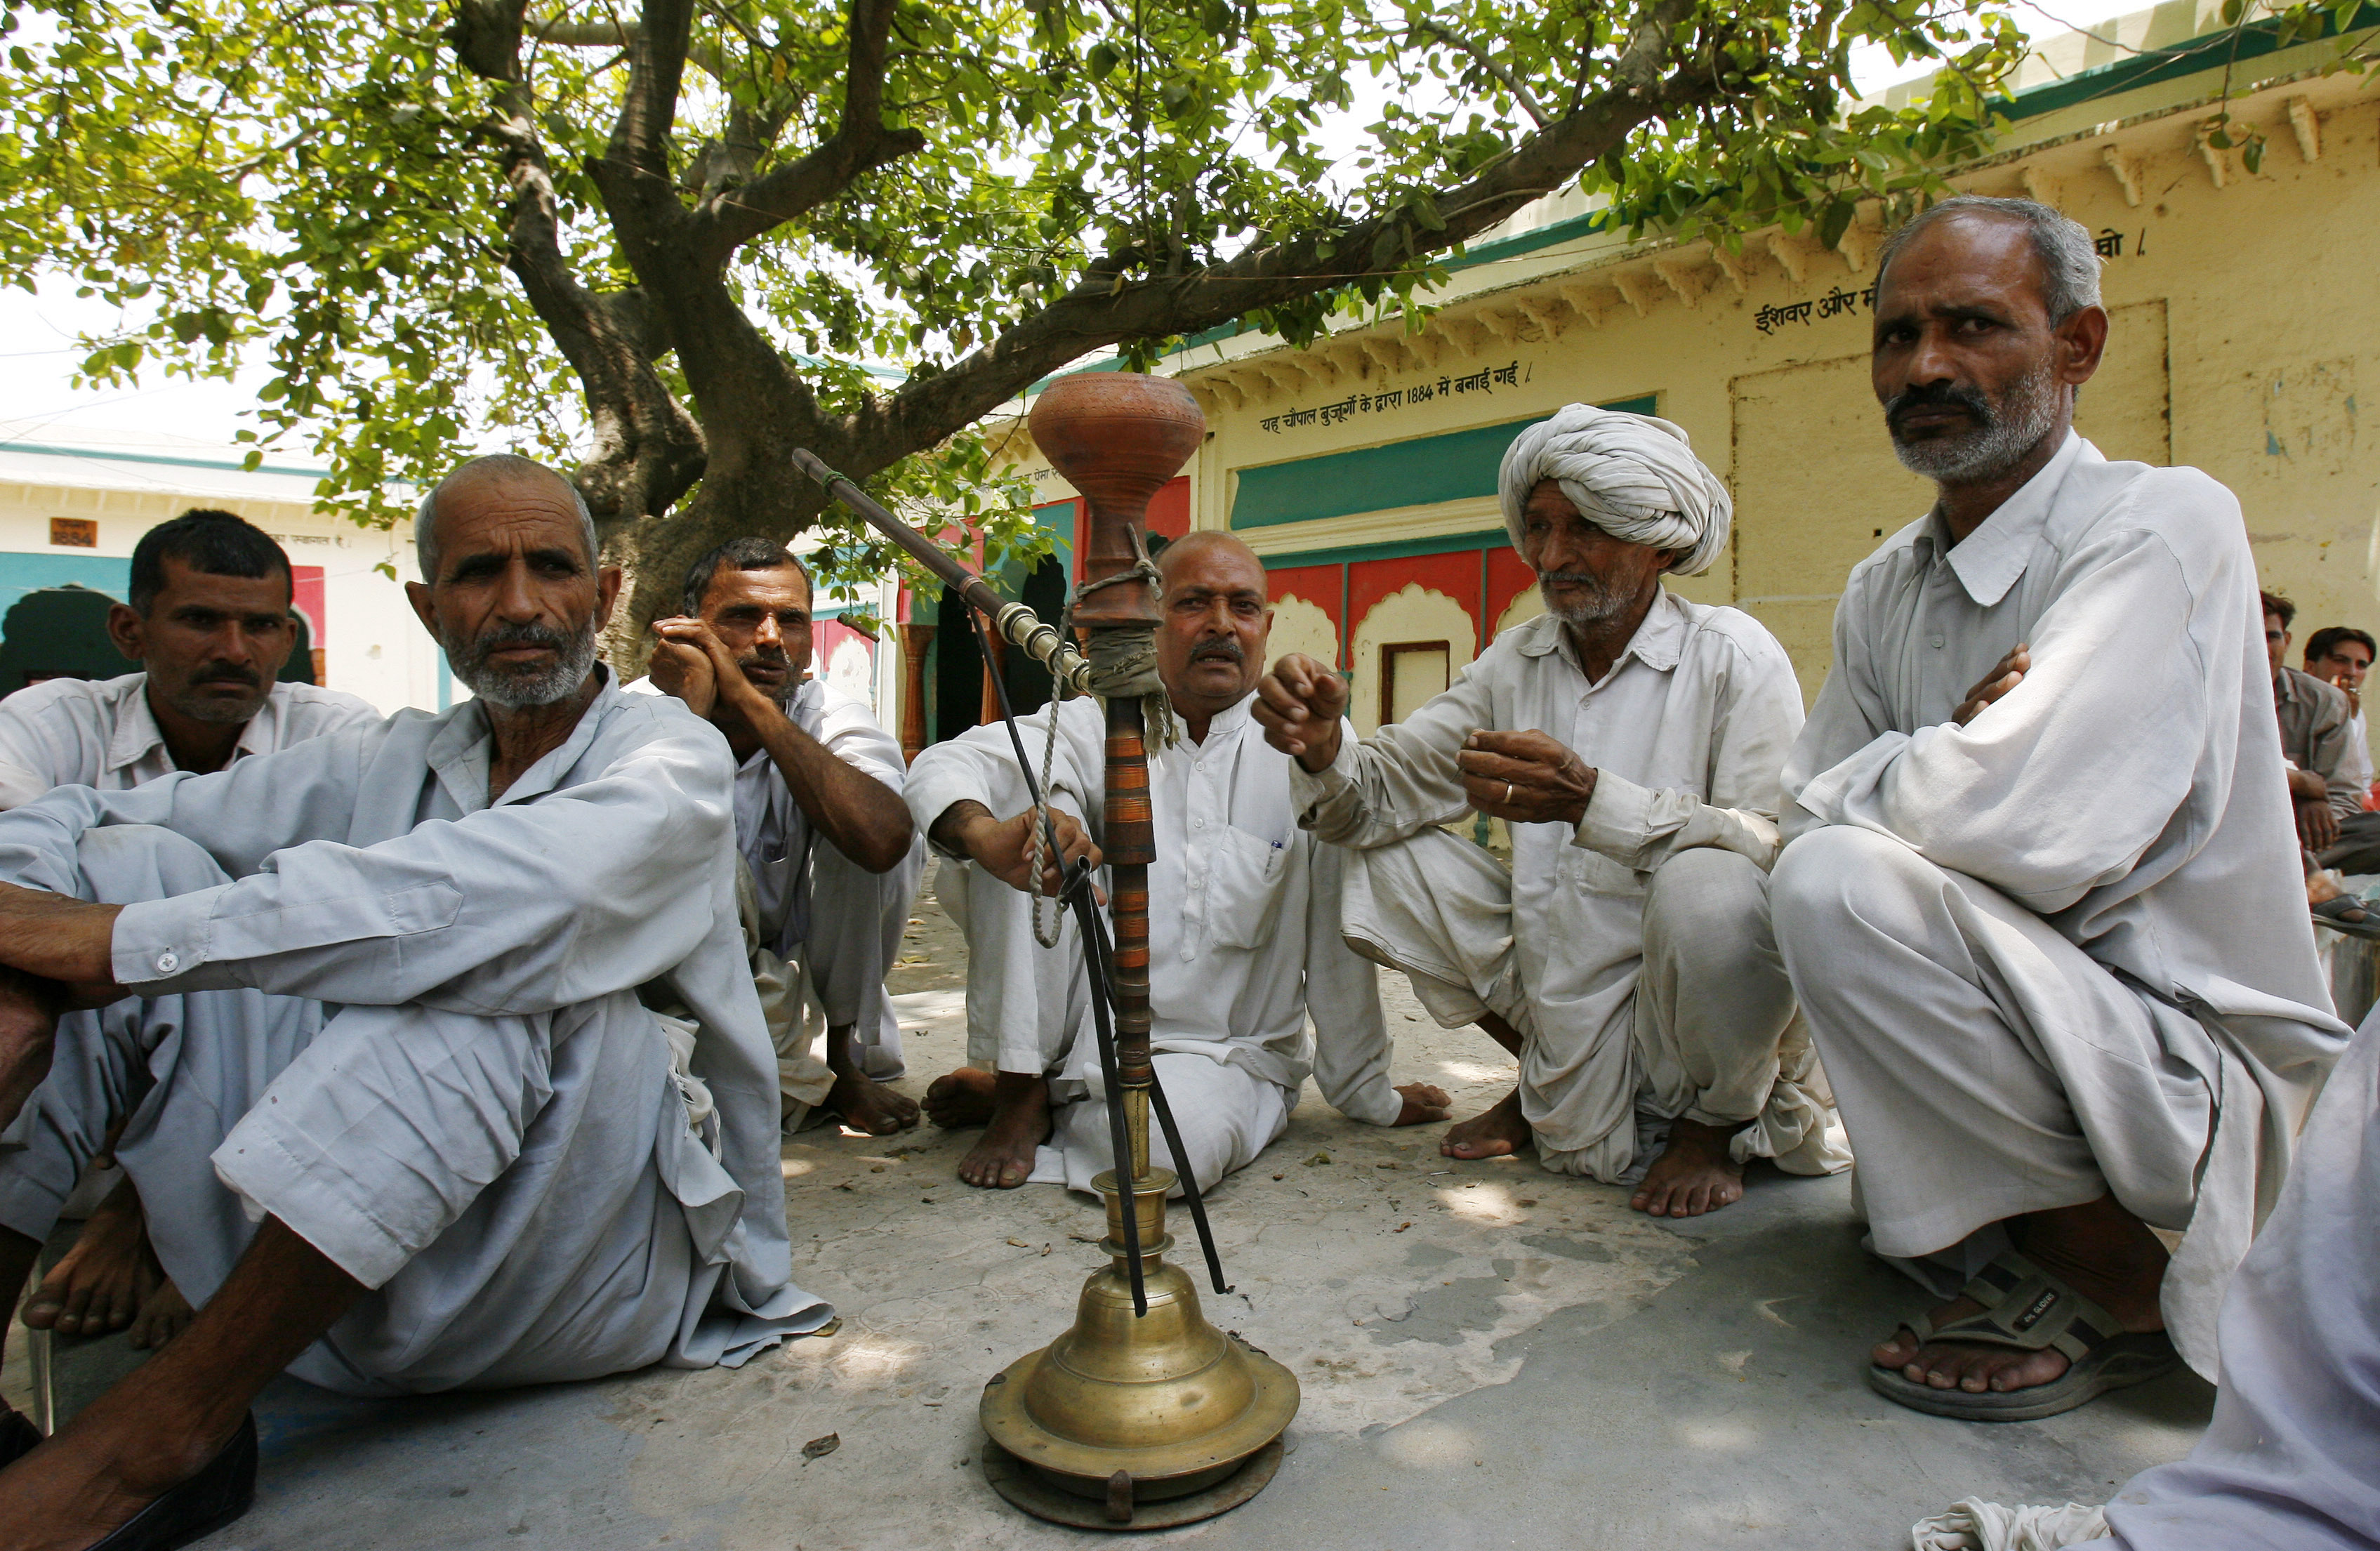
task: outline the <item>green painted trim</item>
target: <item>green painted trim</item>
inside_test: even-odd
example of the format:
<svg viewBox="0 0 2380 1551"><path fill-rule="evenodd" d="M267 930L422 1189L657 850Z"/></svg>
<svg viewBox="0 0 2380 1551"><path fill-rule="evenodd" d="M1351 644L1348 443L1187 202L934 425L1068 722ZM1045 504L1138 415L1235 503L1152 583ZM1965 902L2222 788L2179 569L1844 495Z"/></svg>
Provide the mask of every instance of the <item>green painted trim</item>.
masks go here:
<svg viewBox="0 0 2380 1551"><path fill-rule="evenodd" d="M331 470L264 464L251 469L240 462L151 454L110 451L88 446L48 444L9 441L0 442L0 452L18 452L63 456L98 462L124 462L230 470L237 472L325 479L331 476Z"/></svg>
<svg viewBox="0 0 2380 1551"><path fill-rule="evenodd" d="M1541 413L1516 420L1237 470L1227 525L1235 531L1496 495L1501 460L1519 431L1549 417ZM1647 415L1657 412L1658 394L1609 402L1599 407Z"/></svg>
<svg viewBox="0 0 2380 1551"><path fill-rule="evenodd" d="M1510 537L1500 528L1395 542L1259 555L1268 571L1312 566L1334 565L1506 547Z"/></svg>
<svg viewBox="0 0 2380 1551"><path fill-rule="evenodd" d="M2036 117L2114 94L2221 68L2225 64L2264 57L2280 50L2277 22L2265 21L2241 29L2233 53L2231 29L2224 28L2176 43L2103 65L1993 101L1992 107L2015 121ZM2326 12L2319 40L2366 28L2380 27L2380 5L2366 3L2342 30ZM2254 83L2242 79L2234 83L2244 87ZM2286 46L2301 46L2299 40Z"/></svg>

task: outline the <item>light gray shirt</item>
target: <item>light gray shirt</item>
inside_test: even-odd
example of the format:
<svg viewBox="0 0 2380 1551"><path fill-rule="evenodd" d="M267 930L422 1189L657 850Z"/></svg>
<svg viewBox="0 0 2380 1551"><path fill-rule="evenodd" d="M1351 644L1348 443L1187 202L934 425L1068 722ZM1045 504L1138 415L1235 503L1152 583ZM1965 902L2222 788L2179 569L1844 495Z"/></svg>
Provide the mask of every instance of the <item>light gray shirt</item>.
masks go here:
<svg viewBox="0 0 2380 1551"><path fill-rule="evenodd" d="M1390 1078L1390 1051L1372 964L1347 950L1339 927L1341 861L1294 823L1285 760L1268 747L1250 713L1253 694L1212 718L1203 743L1184 742L1148 756L1157 857L1149 874L1152 1044L1158 1049L1203 1053L1293 1090L1312 1072L1327 1101L1354 1119L1390 1124L1402 1109ZM994 723L928 748L909 770L905 795L921 831L961 799L973 799L1005 818L1029 803L1004 726ZM1096 841L1104 800L1104 716L1096 701L1075 698L1054 708L1059 733L1050 788L1054 805L1084 822ZM1053 709L1047 708L1018 721L1038 779ZM1304 1030L1310 1015L1318 1036L1310 1042Z"/></svg>
<svg viewBox="0 0 2380 1551"><path fill-rule="evenodd" d="M2332 811L2342 819L2360 813L2369 773L2368 750L2360 743L2361 717L2353 714L2346 693L2302 671L2284 666L2273 681L2282 752L2290 765L2324 778Z"/></svg>
<svg viewBox="0 0 2380 1551"><path fill-rule="evenodd" d="M1935 513L1901 529L1852 572L1834 619L1834 666L1784 771L1788 839L1820 824L1853 824L1897 837L1937 866L1976 878L2026 906L2134 988L2195 1014L2222 1060L2201 1075L2219 1103L2191 1232L2172 1273L2218 1288L2280 1187L2297 1129L2345 1040L2313 949L2244 523L2232 493L2200 471L2110 461L2072 435L2048 466L1955 546ZM1962 728L1949 719L1966 691L2022 640L2033 665L2019 685ZM2177 1059L2214 1065L2206 1052L2178 1051Z"/></svg>
<svg viewBox="0 0 2380 1551"><path fill-rule="evenodd" d="M103 681L56 679L26 687L0 700L0 809L18 807L58 785L77 784L112 791L133 788L177 769L146 698L147 674L136 673ZM380 721L381 712L357 696L309 685L275 683L262 706L243 728L231 757L235 760L282 749L326 733Z"/></svg>
<svg viewBox="0 0 2380 1551"><path fill-rule="evenodd" d="M791 1282L778 1134L777 1062L755 993L735 906L732 759L719 733L672 698L625 694L608 679L570 735L490 804L491 731L476 700L435 715L411 709L201 775L176 773L122 793L69 786L0 818L0 875L21 875L28 851L71 876L78 836L105 823L161 825L203 846L236 880L209 890L124 907L113 932L113 974L134 995L239 987L338 1004L424 1006L483 1016L548 1012L665 978L701 1026L688 1066L717 1105L719 1150L708 1200L687 1200L694 1180L675 1181L700 1254L725 1270L717 1298L739 1313L764 1313Z"/></svg>

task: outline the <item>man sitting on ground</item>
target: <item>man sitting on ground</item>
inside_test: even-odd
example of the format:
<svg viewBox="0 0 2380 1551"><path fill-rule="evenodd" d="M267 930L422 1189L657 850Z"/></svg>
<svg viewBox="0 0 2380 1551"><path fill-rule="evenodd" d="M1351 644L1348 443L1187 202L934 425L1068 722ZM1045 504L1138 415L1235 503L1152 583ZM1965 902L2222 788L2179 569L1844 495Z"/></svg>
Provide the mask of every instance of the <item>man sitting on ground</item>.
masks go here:
<svg viewBox="0 0 2380 1551"><path fill-rule="evenodd" d="M2366 809L2340 818L2337 841L2318 854L2319 866L2345 873L2368 874L2380 870L2380 815L2370 811L2372 781L2367 725L2360 702L2361 688L2380 648L2370 633L2350 626L2329 626L2316 631L2306 640L2304 672L2341 691L2348 698L2350 717L2345 728L2346 757L2364 793L2361 802ZM2358 925L2371 922L2372 913L2351 903L2316 911ZM2380 932L2380 923L2373 923L2369 929Z"/></svg>
<svg viewBox="0 0 2380 1551"><path fill-rule="evenodd" d="M2318 854L2338 843L2338 824L2361 813L2363 796L2372 781L2368 750L2350 736L2354 708L2347 693L2308 673L2289 667L2285 661L2296 606L2288 600L2267 591L2260 592L2265 633L2283 756L2289 761L2289 783L2301 848Z"/></svg>
<svg viewBox="0 0 2380 1551"><path fill-rule="evenodd" d="M1937 503L1853 570L1835 618L1833 668L1785 770L1787 843L1772 886L1774 932L1850 1130L1873 1243L1945 1300L1873 1350L1870 1385L1904 1406L1976 1420L2047 1416L2171 1369L2175 1351L2212 1378L2216 1305L2287 1171L2301 1121L2342 1045L2304 909L2266 660L2253 636L2255 570L2236 500L2198 470L2109 462L2070 429L2077 390L2097 369L2108 331L2091 234L2034 202L1960 197L1939 203L1898 231L1882 251L1873 334L1873 383L1900 460L1938 483ZM2187 1233L2170 1261L2155 1230Z"/></svg>
<svg viewBox="0 0 2380 1551"><path fill-rule="evenodd" d="M736 922L731 760L718 732L665 697L623 696L594 654L620 576L598 563L592 521L569 483L528 460L501 455L464 464L423 502L412 605L477 698L115 794L66 786L0 821L0 1298L13 1300L66 1194L113 1123L125 1120L116 1155L150 1206L157 1254L200 1311L177 1339L42 1443L20 1417L0 1415L0 1520L23 1546L86 1547L141 1514L140 1545L178 1544L245 1509L256 1470L251 1400L282 1369L344 1393L383 1395L592 1377L656 1363L734 1363L830 1313L790 1284L773 1063ZM695 1023L664 1024L638 1000L649 982L691 1008Z"/></svg>
<svg viewBox="0 0 2380 1551"><path fill-rule="evenodd" d="M1341 941L1339 855L1298 832L1282 763L1264 755L1248 716L1271 620L1261 562L1236 538L1196 531L1164 550L1158 672L1187 734L1176 746L1148 752L1158 857L1150 871L1149 952L1154 1063L1192 1157L1185 1166L1203 1190L1250 1161L1282 1132L1309 1069L1333 1107L1366 1123L1404 1126L1445 1118L1448 1095L1425 1084L1393 1087L1375 972ZM925 749L910 770L907 800L943 861L937 893L967 940L969 1066L935 1081L925 1109L939 1125L988 1128L958 1169L966 1183L1001 1189L1045 1180L1085 1191L1111 1157L1080 940L1069 917L1054 952L1036 945L1029 857L1032 808L1004 727L993 724ZM1038 763L1054 718L1058 735L1049 794L1065 853L1045 862L1038 886L1054 891L1064 865L1089 856L1104 801L1104 718L1096 701L1078 697L1019 720L1027 753ZM1181 1173L1160 1134L1151 1136L1152 1157Z"/></svg>
<svg viewBox="0 0 2380 1551"><path fill-rule="evenodd" d="M1508 533L1536 575L1549 613L1505 631L1447 692L1359 745L1341 735L1348 686L1328 665L1293 653L1260 685L1257 714L1274 745L1293 756L1301 821L1321 839L1352 848L1345 929L1362 951L1408 974L1418 998L1444 1027L1476 1023L1521 1060L1520 1085L1490 1110L1449 1131L1441 1150L1460 1159L1512 1154L1534 1141L1544 1169L1620 1181L1638 1164L1638 1112L1670 1130L1632 1203L1655 1216L1696 1216L1740 1199L1745 1160L1765 1156L1799 1173L1832 1172L1847 1165L1820 1075L1765 927L1768 866L1777 851L1778 769L1802 721L1799 690L1786 653L1761 624L1738 610L1689 603L1658 586L1665 570L1696 575L1725 551L1731 507L1725 489L1669 422L1577 404L1521 433L1503 459L1500 488ZM1472 811L1512 825L1512 868L1437 826Z"/></svg>
<svg viewBox="0 0 2380 1551"><path fill-rule="evenodd" d="M290 562L272 538L228 512L195 509L149 530L137 543L129 565L128 602L111 607L107 628L115 647L141 670L106 682L53 679L0 699L0 809L18 807L62 784L123 791L178 769L210 773L243 757L276 751L319 734L381 720L376 709L356 696L278 678L297 642ZM118 1170L94 1169L66 1215L87 1219L76 1242L25 1303L24 1323L68 1336L129 1329L135 1349L161 1344L187 1324L190 1307L159 1268L147 1240L138 1192Z"/></svg>
<svg viewBox="0 0 2380 1551"><path fill-rule="evenodd" d="M738 849L751 871L763 950L797 972L777 1024L782 1095L789 1109L816 1105L870 1135L891 1134L917 1123L917 1103L873 1080L865 1068L866 1041L884 1022L888 915L894 944L913 900L923 860L905 803L902 751L862 702L809 675L813 654L809 574L781 542L743 538L698 558L686 578L681 616L657 622L650 685L682 700L722 732L736 760L735 809ZM813 998L826 1024L829 1087L819 1089L805 1024Z"/></svg>

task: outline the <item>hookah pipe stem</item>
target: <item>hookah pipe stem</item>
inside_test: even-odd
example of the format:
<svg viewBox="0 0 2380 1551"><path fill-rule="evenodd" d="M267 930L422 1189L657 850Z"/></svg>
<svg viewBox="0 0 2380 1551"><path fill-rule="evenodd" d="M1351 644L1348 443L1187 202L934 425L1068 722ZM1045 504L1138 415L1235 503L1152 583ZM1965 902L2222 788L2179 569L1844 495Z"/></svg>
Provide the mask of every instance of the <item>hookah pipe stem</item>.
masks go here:
<svg viewBox="0 0 2380 1551"><path fill-rule="evenodd" d="M1023 603L1004 600L980 577L926 537L868 496L856 481L830 467L808 449L795 448L789 456L797 468L957 593L976 610L992 621L999 633L1042 664L1079 694L1090 691L1091 667L1075 647Z"/></svg>

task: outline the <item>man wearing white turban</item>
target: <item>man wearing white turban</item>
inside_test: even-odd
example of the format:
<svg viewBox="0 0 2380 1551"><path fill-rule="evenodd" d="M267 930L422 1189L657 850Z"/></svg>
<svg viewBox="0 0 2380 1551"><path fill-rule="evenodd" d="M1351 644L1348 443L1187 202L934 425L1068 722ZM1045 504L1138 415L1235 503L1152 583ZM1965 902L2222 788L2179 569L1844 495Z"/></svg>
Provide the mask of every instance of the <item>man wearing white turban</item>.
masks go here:
<svg viewBox="0 0 2380 1551"><path fill-rule="evenodd" d="M1659 586L1661 573L1704 571L1726 548L1732 503L1679 428L1658 418L1572 405L1518 437L1501 465L1500 501L1512 544L1536 573L1548 613L1503 632L1441 697L1359 745L1343 721L1349 686L1328 664L1293 653L1259 684L1257 715L1273 745L1293 757L1292 791L1305 828L1353 851L1342 912L1351 947L1407 974L1421 1002L1446 1027L1476 1023L1521 1061L1513 1094L1446 1134L1441 1152L1463 1160L1511 1154L1533 1142L1546 1169L1617 1182L1644 1174L1632 1204L1656 1216L1697 1216L1740 1198L1744 1162L1764 1156L1796 1172L1833 1172L1850 1161L1767 924L1767 868L1779 848L1779 767L1803 720L1787 654L1761 624L1738 610L1690 603ZM1469 812L1506 819L1514 847L1510 873L1484 850L1438 827Z"/></svg>

